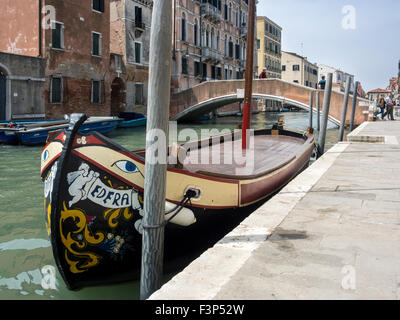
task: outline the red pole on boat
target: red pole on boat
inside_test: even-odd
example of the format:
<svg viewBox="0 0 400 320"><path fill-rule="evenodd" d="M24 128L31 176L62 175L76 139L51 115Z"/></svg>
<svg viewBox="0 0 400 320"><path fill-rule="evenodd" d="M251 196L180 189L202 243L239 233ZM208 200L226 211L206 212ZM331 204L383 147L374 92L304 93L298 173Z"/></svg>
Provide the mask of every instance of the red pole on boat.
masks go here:
<svg viewBox="0 0 400 320"><path fill-rule="evenodd" d="M248 138L247 131L250 127L252 94L253 70L254 62L254 58L255 24L255 0L249 0L249 14L247 40L246 62L245 79L245 95L243 107L242 137L242 149L247 149L249 144Z"/></svg>

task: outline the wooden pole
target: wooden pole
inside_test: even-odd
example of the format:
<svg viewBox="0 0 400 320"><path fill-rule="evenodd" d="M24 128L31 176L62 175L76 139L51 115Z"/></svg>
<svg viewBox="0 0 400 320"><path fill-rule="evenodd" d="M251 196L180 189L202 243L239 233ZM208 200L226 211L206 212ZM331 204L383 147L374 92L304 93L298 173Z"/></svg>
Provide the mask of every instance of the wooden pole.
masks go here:
<svg viewBox="0 0 400 320"><path fill-rule="evenodd" d="M320 131L320 93L319 89L317 89L316 94L316 100L317 116L317 129L319 133Z"/></svg>
<svg viewBox="0 0 400 320"><path fill-rule="evenodd" d="M253 72L254 63L254 59L255 23L255 0L249 0L249 12L247 42L246 60L245 83L245 95L243 107L242 139L242 149L247 149L249 145L249 135L247 134L247 130L250 129L251 110L252 94Z"/></svg>
<svg viewBox="0 0 400 320"><path fill-rule="evenodd" d="M338 141L341 142L343 141L344 131L345 126L346 118L347 113L349 96L351 85L352 80L350 76L347 76L346 81L346 85L345 92L342 109L342 114L340 128L339 132Z"/></svg>
<svg viewBox="0 0 400 320"><path fill-rule="evenodd" d="M310 95L309 100L310 105L309 122L309 127L312 128L313 126L313 91L310 91Z"/></svg>
<svg viewBox="0 0 400 320"><path fill-rule="evenodd" d="M355 83L355 85L353 98L352 105L352 109L351 114L350 125L349 132L352 132L353 130L354 125L355 109L356 111L357 98L359 83L357 80Z"/></svg>
<svg viewBox="0 0 400 320"><path fill-rule="evenodd" d="M162 150L154 151L155 142L160 146L157 134L165 134L165 148L167 148L169 110L172 50L172 0L155 0L153 7L150 43L148 109L146 144L145 182L144 187L144 214L142 224L143 230L142 265L141 272L140 295L141 300L147 299L150 295L161 287L162 282L164 243L164 224L166 184L167 154L161 156Z"/></svg>
<svg viewBox="0 0 400 320"><path fill-rule="evenodd" d="M327 78L325 89L323 105L322 114L322 123L321 132L319 133L318 150L318 157L323 155L324 153L326 134L328 122L328 120L330 105L332 86L332 81L333 75L332 73L328 73Z"/></svg>

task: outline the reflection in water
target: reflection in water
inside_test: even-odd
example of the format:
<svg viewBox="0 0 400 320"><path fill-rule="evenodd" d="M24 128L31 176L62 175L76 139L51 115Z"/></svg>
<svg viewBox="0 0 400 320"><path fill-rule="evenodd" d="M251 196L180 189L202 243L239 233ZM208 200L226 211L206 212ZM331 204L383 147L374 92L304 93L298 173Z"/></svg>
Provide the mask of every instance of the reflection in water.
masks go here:
<svg viewBox="0 0 400 320"><path fill-rule="evenodd" d="M32 147L0 145L0 260L0 299L139 299L139 281L83 289L79 291L68 291L60 275L56 272L55 286L49 286L46 277L50 276L46 271L46 267L50 266L56 269L52 252L44 223L43 202L43 185L39 176L41 147ZM145 148L145 127L141 128L123 129L117 130L110 134L110 138L129 149ZM185 128L194 129L200 137L201 129L235 129L242 119L238 117L227 117L209 121L190 124L179 124L178 131ZM303 132L308 126L308 113L304 112L293 113L282 113L285 117L285 127ZM278 121L279 113L260 113L252 116L252 129L262 129ZM178 257L176 267L166 270L165 282L208 247L204 243L199 252L193 252L189 255ZM335 125L330 124L327 136L326 148L337 142L338 131ZM209 235L213 241L217 241L223 236L216 233ZM194 242L188 242L187 247L188 251L193 251ZM216 225L226 224L226 219L222 218ZM246 211L254 210L256 206Z"/></svg>

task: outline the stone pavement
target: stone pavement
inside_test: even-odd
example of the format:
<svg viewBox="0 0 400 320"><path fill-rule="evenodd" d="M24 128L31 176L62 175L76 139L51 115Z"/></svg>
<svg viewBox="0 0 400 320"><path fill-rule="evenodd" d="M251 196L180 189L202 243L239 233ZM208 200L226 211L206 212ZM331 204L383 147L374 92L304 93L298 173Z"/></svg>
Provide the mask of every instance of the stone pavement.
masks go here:
<svg viewBox="0 0 400 320"><path fill-rule="evenodd" d="M255 300L278 299L400 299L400 122L396 121L366 122L350 134L347 142L337 144L322 157L285 187L282 191L253 213L234 230L153 294L150 299L188 300L226 299Z"/></svg>

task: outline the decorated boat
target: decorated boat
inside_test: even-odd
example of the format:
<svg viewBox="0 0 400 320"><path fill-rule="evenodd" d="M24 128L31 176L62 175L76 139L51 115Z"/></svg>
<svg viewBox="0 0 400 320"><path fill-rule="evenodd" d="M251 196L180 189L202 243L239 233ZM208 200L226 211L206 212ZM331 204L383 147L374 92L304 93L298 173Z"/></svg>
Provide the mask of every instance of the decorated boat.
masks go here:
<svg viewBox="0 0 400 320"><path fill-rule="evenodd" d="M83 115L72 115L69 128L50 135L41 155L41 176L44 181L45 209L45 218L48 232L50 236L54 255L59 270L69 288L73 289L91 285L130 279L140 267L144 184L145 150L130 151L97 132L83 135L78 130L87 118ZM240 133L224 134L204 140L171 146L168 151L170 162L167 169L166 222L184 227L200 222L207 215L248 206L269 196L288 182L307 165L314 148L314 138L311 129L305 134L288 131L281 124L269 129L255 131L252 147L253 156L243 162L212 164L206 161L202 164L194 160L207 154L210 158L217 156L226 156L229 144L233 147L241 140ZM247 161L253 162L248 173L244 168L249 167Z"/></svg>

